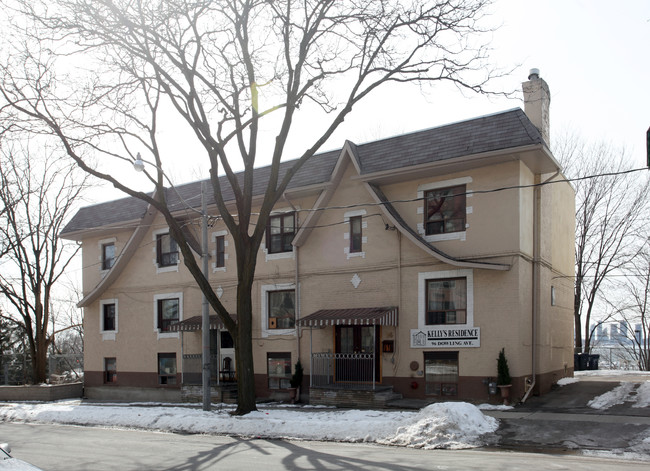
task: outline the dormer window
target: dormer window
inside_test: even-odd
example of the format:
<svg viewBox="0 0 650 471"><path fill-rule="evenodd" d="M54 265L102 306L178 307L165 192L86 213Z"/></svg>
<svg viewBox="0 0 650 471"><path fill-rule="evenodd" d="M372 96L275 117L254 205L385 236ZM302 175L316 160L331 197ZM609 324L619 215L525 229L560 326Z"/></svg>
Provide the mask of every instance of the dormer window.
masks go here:
<svg viewBox="0 0 650 471"><path fill-rule="evenodd" d="M157 246L156 247L157 255L156 259L159 267L165 267L177 265L178 261L178 247L176 242L168 232L164 234L157 234L156 239Z"/></svg>
<svg viewBox="0 0 650 471"><path fill-rule="evenodd" d="M425 219L424 223L425 227L426 235L431 235L465 231L466 223L466 185L457 186L430 190L425 192L424 196L425 206Z"/></svg>

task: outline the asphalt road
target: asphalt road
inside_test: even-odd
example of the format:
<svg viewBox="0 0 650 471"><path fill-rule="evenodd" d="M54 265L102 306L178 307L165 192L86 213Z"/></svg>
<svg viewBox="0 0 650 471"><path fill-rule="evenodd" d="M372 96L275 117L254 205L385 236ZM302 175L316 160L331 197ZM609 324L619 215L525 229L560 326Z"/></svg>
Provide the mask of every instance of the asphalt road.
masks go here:
<svg viewBox="0 0 650 471"><path fill-rule="evenodd" d="M218 436L189 435L67 426L0 423L0 441L11 441L14 456L32 463L47 471L155 470L159 471L234 470L272 471L277 470L377 470L381 471L446 470L517 470L546 469L580 471L589 471L630 469L647 470L649 464L613 459L578 456L475 450L427 450L386 447L364 444L345 444L330 442L321 442L242 439Z"/></svg>

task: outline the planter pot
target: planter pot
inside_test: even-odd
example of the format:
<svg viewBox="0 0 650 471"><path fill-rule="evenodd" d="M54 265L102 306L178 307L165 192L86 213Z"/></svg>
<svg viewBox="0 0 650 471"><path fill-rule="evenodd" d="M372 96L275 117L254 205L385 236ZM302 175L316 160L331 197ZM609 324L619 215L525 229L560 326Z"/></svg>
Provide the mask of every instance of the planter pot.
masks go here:
<svg viewBox="0 0 650 471"><path fill-rule="evenodd" d="M288 389L289 393L289 397L291 401L291 403L293 403L297 402L297 394L298 388L290 388Z"/></svg>
<svg viewBox="0 0 650 471"><path fill-rule="evenodd" d="M511 383L510 385L498 385L498 388L499 386L501 392L501 396L503 400L503 404L505 405L509 405L510 392L510 388L512 387Z"/></svg>

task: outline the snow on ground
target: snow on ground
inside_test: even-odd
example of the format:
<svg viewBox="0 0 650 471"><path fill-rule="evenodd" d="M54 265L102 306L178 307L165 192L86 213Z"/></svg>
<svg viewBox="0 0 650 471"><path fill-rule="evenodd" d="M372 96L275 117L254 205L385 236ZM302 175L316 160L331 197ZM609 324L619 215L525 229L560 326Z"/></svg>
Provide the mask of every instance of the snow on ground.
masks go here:
<svg viewBox="0 0 650 471"><path fill-rule="evenodd" d="M470 448L482 445L481 435L495 431L498 427L498 421L483 414L476 406L461 402L433 404L417 412L342 410L307 407L281 407L260 405L258 411L242 416L231 416L233 406L218 404L209 412L193 407L175 405L101 404L82 403L78 400L49 403L0 403L0 421L68 424L155 430L159 431L231 435L270 438L282 438L352 442L370 442L420 448Z"/></svg>
<svg viewBox="0 0 650 471"><path fill-rule="evenodd" d="M615 405L627 402L634 390L635 384L630 382L625 382L613 389L601 395L596 397L587 403L588 406L594 409L601 409L599 410L607 409Z"/></svg>
<svg viewBox="0 0 650 471"><path fill-rule="evenodd" d="M636 392L636 403L631 407L636 408L650 407L650 381L646 381L640 385ZM650 444L650 438L649 440L649 446Z"/></svg>
<svg viewBox="0 0 650 471"><path fill-rule="evenodd" d="M636 408L650 407L650 372L645 371L607 370L590 370L586 371L575 372L576 378L564 378L557 383L561 385L569 384L572 382L579 381L581 377L590 376L608 376L615 374L618 376L641 376L648 378L637 386L634 382L623 382L615 388L589 401L587 405L592 408L600 410L607 409L615 405L627 402L633 403L631 407ZM650 442L647 447L650 449Z"/></svg>
<svg viewBox="0 0 650 471"><path fill-rule="evenodd" d="M560 386L564 386L570 384L576 383L580 381L580 379L578 378L564 377L566 378L562 378L556 382Z"/></svg>
<svg viewBox="0 0 650 471"><path fill-rule="evenodd" d="M620 376L646 376L650 381L650 371L628 370L612 370L603 369L599 370L593 370L575 371L574 376L579 378L585 376L609 376L613 375Z"/></svg>
<svg viewBox="0 0 650 471"><path fill-rule="evenodd" d="M409 423L398 428L396 434L388 439L378 440L379 443L429 449L441 448L456 449L466 448L480 445L480 435L495 431L499 425L496 419L484 416L475 406L467 403L435 403L421 410Z"/></svg>

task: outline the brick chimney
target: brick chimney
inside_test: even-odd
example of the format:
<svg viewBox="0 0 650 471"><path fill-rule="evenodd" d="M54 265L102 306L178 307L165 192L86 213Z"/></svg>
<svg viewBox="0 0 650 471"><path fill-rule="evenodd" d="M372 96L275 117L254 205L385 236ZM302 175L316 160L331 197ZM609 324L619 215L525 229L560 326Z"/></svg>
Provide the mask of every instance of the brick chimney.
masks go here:
<svg viewBox="0 0 650 471"><path fill-rule="evenodd" d="M550 147L550 119L549 115L550 101L550 93L548 85L539 75L539 69L531 69L528 77L528 81L522 83L522 87L524 98L524 110L527 116L540 132L546 145Z"/></svg>

